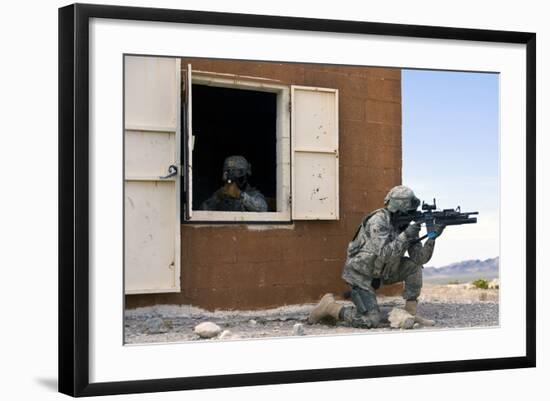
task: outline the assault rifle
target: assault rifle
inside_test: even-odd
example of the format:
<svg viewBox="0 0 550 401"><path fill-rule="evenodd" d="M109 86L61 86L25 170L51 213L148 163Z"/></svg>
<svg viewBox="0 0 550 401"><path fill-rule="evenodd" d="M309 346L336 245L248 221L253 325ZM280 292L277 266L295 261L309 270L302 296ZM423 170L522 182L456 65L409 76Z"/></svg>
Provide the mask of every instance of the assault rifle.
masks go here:
<svg viewBox="0 0 550 401"><path fill-rule="evenodd" d="M469 217L472 215L478 215L478 212L461 212L460 205L455 209L444 209L440 211L437 210L435 197L432 204L422 202L422 211L416 211L404 214L394 214L394 224L398 227L406 227L412 221L418 224L425 224L428 233L435 230L435 225L444 226L470 224L477 223L477 217ZM412 242L418 242L429 236L426 234Z"/></svg>

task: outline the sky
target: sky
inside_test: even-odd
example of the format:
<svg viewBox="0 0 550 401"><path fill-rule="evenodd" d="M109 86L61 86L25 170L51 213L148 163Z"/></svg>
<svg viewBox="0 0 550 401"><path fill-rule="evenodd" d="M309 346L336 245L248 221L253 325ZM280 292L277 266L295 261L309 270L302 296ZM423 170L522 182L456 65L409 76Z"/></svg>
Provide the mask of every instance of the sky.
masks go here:
<svg viewBox="0 0 550 401"><path fill-rule="evenodd" d="M461 207L462 211L479 211L478 224L447 227L441 237L437 239L435 252L427 266L439 267L451 263L471 259L485 259L499 256L499 209L498 204L499 148L499 74L403 69L402 77L403 184L412 188L418 198L431 202L436 197L438 209Z"/></svg>

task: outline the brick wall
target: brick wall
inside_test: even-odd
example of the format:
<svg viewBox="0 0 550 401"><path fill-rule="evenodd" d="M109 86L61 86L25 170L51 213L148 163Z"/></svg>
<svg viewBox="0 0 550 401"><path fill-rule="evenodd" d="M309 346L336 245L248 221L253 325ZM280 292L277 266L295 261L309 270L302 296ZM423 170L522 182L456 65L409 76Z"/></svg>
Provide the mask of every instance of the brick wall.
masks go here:
<svg viewBox="0 0 550 401"><path fill-rule="evenodd" d="M399 69L375 68L308 64L266 63L196 59L182 59L182 69L190 62L194 70L217 72L276 79L285 84L339 88L340 210L340 221L296 221L293 225L269 230L250 229L245 225L210 226L181 225L182 241L181 294L126 295L126 308L157 304L192 304L208 309L249 309L281 306L287 304L313 302L326 292L342 293L348 289L340 277L345 258L346 246L364 215L383 205L383 198L390 188L401 183L401 74Z"/></svg>

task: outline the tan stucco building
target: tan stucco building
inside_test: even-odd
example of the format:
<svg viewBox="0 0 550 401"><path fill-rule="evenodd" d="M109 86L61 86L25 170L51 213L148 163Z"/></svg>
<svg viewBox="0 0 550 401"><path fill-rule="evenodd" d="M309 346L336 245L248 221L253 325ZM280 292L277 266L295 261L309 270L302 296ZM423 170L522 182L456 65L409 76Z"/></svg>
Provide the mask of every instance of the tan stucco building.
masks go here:
<svg viewBox="0 0 550 401"><path fill-rule="evenodd" d="M325 292L343 293L347 288L341 277L347 246L363 216L383 205L383 198L390 188L401 183L402 148L401 137L401 73L399 69L289 63L194 59L149 59L127 56L125 66L125 277L127 308L157 304L190 304L209 309L255 309L316 301ZM240 152L253 164L251 182L269 199L270 209L268 213L207 212L197 210L201 200L218 186L223 157ZM177 168L177 174L164 179L170 164Z"/></svg>

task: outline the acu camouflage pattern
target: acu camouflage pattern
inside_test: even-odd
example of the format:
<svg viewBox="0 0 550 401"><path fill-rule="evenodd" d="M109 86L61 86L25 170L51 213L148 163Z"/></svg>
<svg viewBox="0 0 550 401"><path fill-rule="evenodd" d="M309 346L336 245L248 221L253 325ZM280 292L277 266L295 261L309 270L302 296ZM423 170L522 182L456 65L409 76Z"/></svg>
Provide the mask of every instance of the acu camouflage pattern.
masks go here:
<svg viewBox="0 0 550 401"><path fill-rule="evenodd" d="M223 187L219 189L209 198L201 204L201 210L232 211L241 211L266 212L268 208L267 203L261 192L247 184L244 190L241 191L241 196L238 198L231 197L224 193Z"/></svg>
<svg viewBox="0 0 550 401"><path fill-rule="evenodd" d="M377 327L381 320L381 316L375 293L372 291L367 291L352 285L351 296L354 306L343 306L338 317L353 327L360 328L373 328Z"/></svg>
<svg viewBox="0 0 550 401"><path fill-rule="evenodd" d="M245 211L256 212L265 212L269 209L267 203L261 192L249 185L244 177L243 183L239 184L241 192L240 197L236 198L229 195L224 191L224 187L219 189L209 198L202 203L200 208L201 210L222 211L236 211L241 212ZM224 161L223 168L222 180L227 182L230 172L236 173L236 176L243 177L251 175L251 165L243 156L237 155L227 157Z"/></svg>
<svg viewBox="0 0 550 401"><path fill-rule="evenodd" d="M422 245L421 241L413 244L403 231L392 223L392 214L386 207L375 211L366 217L360 226L354 239L349 243L347 251L347 258L343 271L342 278L352 287L352 296L355 306L349 307L344 307L340 313L341 318L355 327L375 328L381 318L376 299L375 290L372 285L373 279L379 279L382 285L404 281L405 287L402 297L408 300L416 300L420 293L422 285L422 265L429 261L434 251L435 240L429 239ZM359 298L368 310L364 313L355 301ZM408 257L404 256L408 251Z"/></svg>
<svg viewBox="0 0 550 401"><path fill-rule="evenodd" d="M237 169L245 171L247 175L251 176L251 166L249 162L242 156L237 155L235 156L230 156L225 159L223 167L223 172L230 170L237 170Z"/></svg>
<svg viewBox="0 0 550 401"><path fill-rule="evenodd" d="M394 187L389 191L384 200L386 207L389 211L393 213L397 212L401 212L405 213L411 210L416 210L420 204L420 200L416 197L413 191L409 188L403 185L399 185Z"/></svg>

